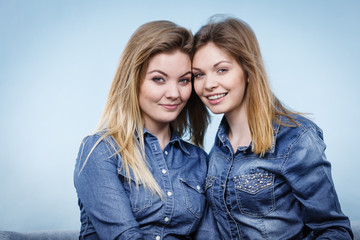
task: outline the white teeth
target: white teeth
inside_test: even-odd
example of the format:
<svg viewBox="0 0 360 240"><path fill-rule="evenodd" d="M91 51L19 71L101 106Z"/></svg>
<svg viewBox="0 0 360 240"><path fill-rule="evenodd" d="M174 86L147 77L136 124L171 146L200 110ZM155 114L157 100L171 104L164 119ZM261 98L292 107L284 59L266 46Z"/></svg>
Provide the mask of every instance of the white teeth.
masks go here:
<svg viewBox="0 0 360 240"><path fill-rule="evenodd" d="M216 94L218 95L213 95L208 97L208 99L213 100L215 100L222 97L226 95L227 94Z"/></svg>

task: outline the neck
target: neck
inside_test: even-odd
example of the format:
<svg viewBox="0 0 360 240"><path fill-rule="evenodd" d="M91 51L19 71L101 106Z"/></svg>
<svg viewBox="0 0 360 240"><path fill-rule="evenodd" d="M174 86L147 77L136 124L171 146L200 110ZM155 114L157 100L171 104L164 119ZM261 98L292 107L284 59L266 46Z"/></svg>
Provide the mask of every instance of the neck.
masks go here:
<svg viewBox="0 0 360 240"><path fill-rule="evenodd" d="M169 143L171 135L170 124L163 124L165 125L150 126L146 126L145 124L145 128L154 135L156 136L159 142L161 149L164 149L167 144Z"/></svg>
<svg viewBox="0 0 360 240"><path fill-rule="evenodd" d="M225 114L226 119L229 125L229 130L228 137L233 149L234 153L235 153L238 147L243 146L249 146L249 145L251 141L251 134L248 122L247 113L246 109L242 108L238 112L229 114Z"/></svg>

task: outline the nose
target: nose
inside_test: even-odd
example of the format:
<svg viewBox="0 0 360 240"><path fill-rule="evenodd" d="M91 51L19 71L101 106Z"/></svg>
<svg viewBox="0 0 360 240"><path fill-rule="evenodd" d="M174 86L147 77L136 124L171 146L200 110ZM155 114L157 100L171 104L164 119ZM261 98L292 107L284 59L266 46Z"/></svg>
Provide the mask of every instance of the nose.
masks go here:
<svg viewBox="0 0 360 240"><path fill-rule="evenodd" d="M165 97L171 99L176 99L180 97L180 95L179 86L177 86L176 81L168 84L167 85L166 91L165 93Z"/></svg>
<svg viewBox="0 0 360 240"><path fill-rule="evenodd" d="M218 88L218 82L215 76L208 75L205 80L205 82L204 86L206 90L212 90L216 88L217 86Z"/></svg>

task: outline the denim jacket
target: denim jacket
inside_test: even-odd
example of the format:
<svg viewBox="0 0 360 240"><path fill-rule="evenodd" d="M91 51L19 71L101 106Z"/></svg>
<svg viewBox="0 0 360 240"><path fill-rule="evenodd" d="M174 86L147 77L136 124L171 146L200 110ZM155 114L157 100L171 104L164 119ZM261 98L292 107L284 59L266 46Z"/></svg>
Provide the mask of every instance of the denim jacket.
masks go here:
<svg viewBox="0 0 360 240"><path fill-rule="evenodd" d="M330 163L326 159L324 152L325 146L321 129L309 120L299 116L293 116L301 126L296 126L285 117L279 117L283 123L291 124L295 127L288 127L274 123L274 135L275 143L271 149L262 157L253 153L250 146L238 148L235 154L227 137L228 125L224 117L221 123L215 139L215 143L209 155L209 167L206 182L206 194L217 223L222 238L227 240L254 239L339 239L343 240L353 238L348 218L342 213L331 175Z"/></svg>
<svg viewBox="0 0 360 240"><path fill-rule="evenodd" d="M122 166L122 160L120 155L116 154L113 146L118 149L112 138L108 137L97 145L88 159L82 171L80 171L90 151L101 136L101 134L89 135L82 141L76 163L74 174L74 184L76 188L81 215L81 226L80 239L152 239L156 240L169 239L193 239L198 230L205 235L212 234L213 228L202 222L201 229L198 229L206 204L206 199L203 186L205 182L207 167L207 155L202 149L183 141L174 132L168 145L162 151L156 137L144 129L145 153L149 168L155 179L165 194L163 201L158 195L154 195L142 185L137 188L131 174L131 187L128 182L128 178Z"/></svg>

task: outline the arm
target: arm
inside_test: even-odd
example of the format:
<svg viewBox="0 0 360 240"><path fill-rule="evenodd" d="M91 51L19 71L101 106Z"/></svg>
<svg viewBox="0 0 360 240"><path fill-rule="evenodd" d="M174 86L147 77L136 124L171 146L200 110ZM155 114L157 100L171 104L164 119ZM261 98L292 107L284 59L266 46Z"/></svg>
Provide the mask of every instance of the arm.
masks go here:
<svg viewBox="0 0 360 240"><path fill-rule="evenodd" d="M331 176L331 168L330 164L327 160L324 152L326 147L323 141L321 132L311 128L304 131L290 146L290 150L288 158L283 167L283 173L293 190L294 195L302 205L303 209L303 221L305 225L311 229L313 238L330 239L352 239L352 233L349 220L341 211L340 205Z"/></svg>
<svg viewBox="0 0 360 240"><path fill-rule="evenodd" d="M139 228L139 225L134 217L130 207L130 202L124 188L123 184L118 177L117 172L117 165L118 159L109 145L103 140L98 144L89 157L82 171L80 172L86 158L94 145L100 136L95 135L84 139L78 155L74 176L74 181L78 196L86 213L94 227L100 239L142 239L143 236Z"/></svg>
<svg viewBox="0 0 360 240"><path fill-rule="evenodd" d="M222 239L218 230L218 228L211 208L207 202L204 212L204 215L203 215L198 228L193 237L194 239L199 240L217 240Z"/></svg>

